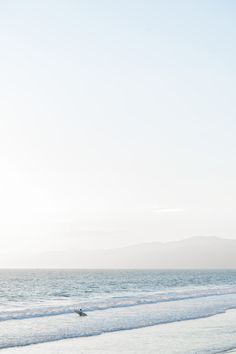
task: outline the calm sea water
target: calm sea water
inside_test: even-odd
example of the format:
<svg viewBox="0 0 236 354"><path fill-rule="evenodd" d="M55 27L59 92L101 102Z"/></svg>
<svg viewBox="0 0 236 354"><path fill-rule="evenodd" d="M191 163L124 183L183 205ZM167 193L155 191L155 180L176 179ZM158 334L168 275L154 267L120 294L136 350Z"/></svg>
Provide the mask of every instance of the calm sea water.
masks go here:
<svg viewBox="0 0 236 354"><path fill-rule="evenodd" d="M212 316L232 308L236 308L236 271L192 271L122 270L99 270L94 271L66 270L1 270L0 275L0 348L13 347L77 337L95 335L105 332L136 328L183 320ZM88 313L88 317L82 320L74 313L75 309L81 307ZM211 353L210 346L207 352ZM225 342L222 346L225 350Z"/></svg>

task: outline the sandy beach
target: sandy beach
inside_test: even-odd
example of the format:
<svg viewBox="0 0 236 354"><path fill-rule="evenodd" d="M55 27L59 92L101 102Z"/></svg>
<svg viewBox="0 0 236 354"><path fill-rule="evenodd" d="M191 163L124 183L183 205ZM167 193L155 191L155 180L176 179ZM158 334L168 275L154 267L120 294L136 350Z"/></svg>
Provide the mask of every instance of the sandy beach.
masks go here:
<svg viewBox="0 0 236 354"><path fill-rule="evenodd" d="M175 354L214 353L219 353L227 351L232 354L236 353L236 323L236 310L230 310L225 313L211 317L201 319L184 321L155 326L134 330L129 330L104 334L97 336L87 337L75 339L70 339L47 343L2 350L2 354L59 354L66 353L75 354L79 353L84 354L103 354L107 353L116 354Z"/></svg>

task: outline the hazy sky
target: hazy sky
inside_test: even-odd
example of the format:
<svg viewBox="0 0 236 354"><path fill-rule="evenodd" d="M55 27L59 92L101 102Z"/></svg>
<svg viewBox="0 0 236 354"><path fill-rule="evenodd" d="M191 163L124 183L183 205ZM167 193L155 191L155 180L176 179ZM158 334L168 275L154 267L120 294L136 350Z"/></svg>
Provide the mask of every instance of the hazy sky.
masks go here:
<svg viewBox="0 0 236 354"><path fill-rule="evenodd" d="M143 1L135 0L72 0L12 1L0 1L0 167L0 249L6 253L13 252L75 248L105 248L152 241L169 241L195 235L214 235L236 239L236 107L235 103L236 81L236 26L235 22L236 2L232 0L147 0Z"/></svg>

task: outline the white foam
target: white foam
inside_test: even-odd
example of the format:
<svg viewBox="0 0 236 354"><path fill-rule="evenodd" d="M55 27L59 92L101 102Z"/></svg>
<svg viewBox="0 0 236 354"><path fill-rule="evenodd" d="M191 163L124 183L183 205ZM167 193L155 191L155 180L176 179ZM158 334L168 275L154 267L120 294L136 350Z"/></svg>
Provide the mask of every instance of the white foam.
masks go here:
<svg viewBox="0 0 236 354"><path fill-rule="evenodd" d="M18 320L4 321L0 323L0 348L13 347L58 340L62 339L96 335L107 332L138 328L179 321L211 316L231 308L236 308L236 294L226 294L224 295L219 295L190 298L174 301L164 301L153 304L149 304L116 308L110 308L89 313L88 317L82 319L75 314L70 313L59 316L40 317Z"/></svg>
<svg viewBox="0 0 236 354"><path fill-rule="evenodd" d="M20 307L13 307L12 309L0 311L0 321L15 320L19 319L20 320L30 318L53 316L73 313L75 308L80 307L84 308L88 312L118 308L135 306L147 304L154 304L158 303L191 299L203 298L218 295L236 294L236 286L222 286L220 287L205 288L198 287L194 289L193 288L173 289L170 291L165 291L153 293L142 293L137 295L123 296L117 296L109 297L103 300L99 298L88 301L81 302L80 299L72 301L69 299L65 301L51 301L33 304L24 304Z"/></svg>

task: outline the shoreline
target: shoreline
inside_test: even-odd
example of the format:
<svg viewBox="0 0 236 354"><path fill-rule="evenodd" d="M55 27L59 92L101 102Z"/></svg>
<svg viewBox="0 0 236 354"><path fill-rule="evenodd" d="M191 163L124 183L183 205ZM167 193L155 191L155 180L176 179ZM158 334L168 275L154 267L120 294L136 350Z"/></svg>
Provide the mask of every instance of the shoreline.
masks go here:
<svg viewBox="0 0 236 354"><path fill-rule="evenodd" d="M213 316L192 320L188 320L135 329L104 333L100 335L95 336L67 339L51 342L37 344L21 347L8 348L0 350L2 354L60 354L64 353L77 354L79 352L85 354L148 354L194 354L198 353L215 354L225 353L232 354L236 354L236 310L228 310L227 312Z"/></svg>

